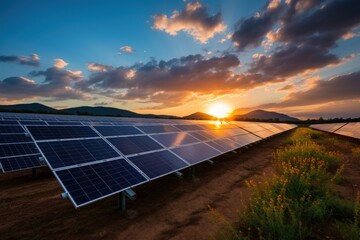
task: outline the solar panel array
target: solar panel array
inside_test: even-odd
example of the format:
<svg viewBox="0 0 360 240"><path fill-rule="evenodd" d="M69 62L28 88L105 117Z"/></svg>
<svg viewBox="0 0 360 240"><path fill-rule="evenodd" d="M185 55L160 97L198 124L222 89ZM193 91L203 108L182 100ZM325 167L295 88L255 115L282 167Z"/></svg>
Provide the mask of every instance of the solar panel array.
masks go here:
<svg viewBox="0 0 360 240"><path fill-rule="evenodd" d="M192 166L215 157L291 129L296 125L284 124L245 122L228 122L155 119L96 117L0 113L0 163L4 172L27 168L43 166L45 161L69 196L75 207L79 207L138 185Z"/></svg>
<svg viewBox="0 0 360 240"><path fill-rule="evenodd" d="M360 122L352 122L348 123L340 123L320 124L314 124L309 127L320 130L337 134L341 135L358 139L360 139Z"/></svg>
<svg viewBox="0 0 360 240"><path fill-rule="evenodd" d="M10 120L0 120L0 166L3 172L11 172L19 170L41 167L46 165L41 156L39 151L34 142L29 134L18 121Z"/></svg>

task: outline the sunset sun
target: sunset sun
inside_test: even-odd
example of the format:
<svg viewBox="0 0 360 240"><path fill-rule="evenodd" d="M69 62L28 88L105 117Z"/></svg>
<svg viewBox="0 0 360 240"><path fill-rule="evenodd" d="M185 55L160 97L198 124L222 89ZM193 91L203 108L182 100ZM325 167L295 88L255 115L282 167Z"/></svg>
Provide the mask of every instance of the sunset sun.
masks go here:
<svg viewBox="0 0 360 240"><path fill-rule="evenodd" d="M230 114L231 110L229 106L223 103L213 103L215 104L211 105L208 111L210 115L214 116L218 118L224 118L228 116Z"/></svg>

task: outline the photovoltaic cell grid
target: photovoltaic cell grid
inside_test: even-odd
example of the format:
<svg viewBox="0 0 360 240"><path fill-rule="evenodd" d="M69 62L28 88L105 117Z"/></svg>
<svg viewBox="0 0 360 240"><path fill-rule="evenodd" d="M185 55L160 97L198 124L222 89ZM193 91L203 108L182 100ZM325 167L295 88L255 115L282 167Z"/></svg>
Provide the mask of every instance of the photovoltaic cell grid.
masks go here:
<svg viewBox="0 0 360 240"><path fill-rule="evenodd" d="M224 123L220 125L207 121L200 124L196 121L192 125L193 121L146 119L128 119L117 122L112 119L101 118L98 122L93 119L84 120L74 119L63 119L43 119L48 126L39 126L40 124L30 124L40 119L27 119L27 127L33 136L53 170L72 200L75 206L78 207L121 191L125 189L162 176L209 159L250 143L261 139L234 124ZM81 126L74 129L75 125L92 125L96 132L91 127ZM119 155L114 148L120 151L125 157ZM40 158L31 157L35 162ZM286 128L282 127L276 128L281 131ZM19 167L24 159L19 159ZM107 140L114 146L108 145ZM90 137L96 139L82 139ZM294 126L288 126L289 130Z"/></svg>
<svg viewBox="0 0 360 240"><path fill-rule="evenodd" d="M46 142L38 142L39 147L53 169L75 165L89 163L97 161L120 157L118 153L107 143L102 139L98 139L76 140L60 141Z"/></svg>
<svg viewBox="0 0 360 240"><path fill-rule="evenodd" d="M153 179L162 176L189 166L189 165L172 153L166 150L163 151L155 152L137 156L131 157L128 159L133 163L143 172L151 179Z"/></svg>
<svg viewBox="0 0 360 240"><path fill-rule="evenodd" d="M0 163L2 167L4 172L9 172L33 168L40 167L45 165L44 161L39 160L41 156L40 154L36 154L34 155L16 156L0 158Z"/></svg>
<svg viewBox="0 0 360 240"><path fill-rule="evenodd" d="M99 137L99 136L91 127L87 126L27 126L28 129L30 133L31 133L35 140L43 140L60 139L81 138Z"/></svg>
<svg viewBox="0 0 360 240"><path fill-rule="evenodd" d="M143 176L133 167L123 159L116 160L100 163L74 168L57 171L55 173L67 191L77 207L79 207L85 204L122 191L126 189L140 184L148 180Z"/></svg>
<svg viewBox="0 0 360 240"><path fill-rule="evenodd" d="M130 155L139 153L152 151L162 149L163 147L148 136L132 136L130 137L122 137L108 138L108 141L119 150L122 154L126 155Z"/></svg>
<svg viewBox="0 0 360 240"><path fill-rule="evenodd" d="M358 139L360 139L360 122L352 122L348 123L342 123L322 124L314 124L310 126L312 128L328 132L330 132L341 135Z"/></svg>
<svg viewBox="0 0 360 240"><path fill-rule="evenodd" d="M94 127L101 135L105 137L112 136L131 135L143 134L141 132L133 126L94 126Z"/></svg>

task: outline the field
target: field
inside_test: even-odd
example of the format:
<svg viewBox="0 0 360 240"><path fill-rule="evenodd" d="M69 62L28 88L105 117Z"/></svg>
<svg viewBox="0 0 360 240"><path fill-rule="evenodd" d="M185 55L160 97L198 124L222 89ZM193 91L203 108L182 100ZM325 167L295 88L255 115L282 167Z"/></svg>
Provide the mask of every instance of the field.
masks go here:
<svg viewBox="0 0 360 240"><path fill-rule="evenodd" d="M196 167L194 176L185 171L183 179L179 179L175 176L168 176L136 188L137 199L129 203L133 219L119 213L116 196L89 205L76 210L68 200L61 200L59 195L63 190L47 168L39 170L37 178L32 179L28 171L0 175L0 235L2 240L9 239L185 239L234 238L227 228L244 231L245 238L256 239L260 238L254 231L246 229L239 219L249 210L247 206L254 203L249 200L255 191L253 187L248 187L249 183L263 182L274 178L281 170L274 160L274 152L288 145L294 130L267 140L247 149L216 158L213 165L204 163ZM325 133L316 132L313 137L314 141L327 151L334 153L341 161L328 171L334 176L331 188L345 206L353 204L356 200L356 195L360 185L360 171L359 144ZM339 239L343 237L342 232L335 226L340 226L334 219L325 217L323 221L316 224L312 229L312 239ZM350 225L341 225L344 229Z"/></svg>

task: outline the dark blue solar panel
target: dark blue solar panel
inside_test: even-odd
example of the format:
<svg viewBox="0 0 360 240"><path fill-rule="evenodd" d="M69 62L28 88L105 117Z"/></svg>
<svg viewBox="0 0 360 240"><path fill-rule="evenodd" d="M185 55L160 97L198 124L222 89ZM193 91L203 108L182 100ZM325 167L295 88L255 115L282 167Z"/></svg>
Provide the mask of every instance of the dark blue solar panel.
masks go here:
<svg viewBox="0 0 360 240"><path fill-rule="evenodd" d="M26 169L40 167L45 165L45 163L44 162L39 160L40 155L30 155L26 156L12 157L1 158L0 161L1 164L3 169L3 172L9 172L13 171Z"/></svg>
<svg viewBox="0 0 360 240"><path fill-rule="evenodd" d="M180 129L180 130L187 131L199 130L203 130L204 129L197 125L176 125L174 126Z"/></svg>
<svg viewBox="0 0 360 240"><path fill-rule="evenodd" d="M185 162L169 151L165 150L166 151L160 151L132 157L128 159L133 163L143 172L150 178L154 178L173 172L188 166Z"/></svg>
<svg viewBox="0 0 360 240"><path fill-rule="evenodd" d="M156 142L149 137L147 136L134 136L132 137L127 137L109 138L108 140L120 151L125 155L133 154L138 153L150 151L160 149L162 148L161 145Z"/></svg>
<svg viewBox="0 0 360 240"><path fill-rule="evenodd" d="M34 138L36 140L57 139L82 138L89 137L99 137L95 131L88 126L28 126L28 129Z"/></svg>
<svg viewBox="0 0 360 240"><path fill-rule="evenodd" d="M153 138L162 144L167 147L175 147L183 145L192 143L199 142L198 140L193 137L189 135L184 132L179 132L181 133L174 133L155 135L151 135Z"/></svg>
<svg viewBox="0 0 360 240"><path fill-rule="evenodd" d="M15 156L32 154L37 153L39 153L34 143L23 143L19 144L6 144L0 145L0 158L5 157Z"/></svg>
<svg viewBox="0 0 360 240"><path fill-rule="evenodd" d="M18 133L25 133L24 129L20 126L13 125L3 126L0 125L0 134Z"/></svg>
<svg viewBox="0 0 360 240"><path fill-rule="evenodd" d="M77 206L80 206L103 197L119 192L128 188L146 181L146 178L143 176L133 167L123 159L111 161L65 170L56 171L56 173L66 190L74 201Z"/></svg>
<svg viewBox="0 0 360 240"><path fill-rule="evenodd" d="M112 123L110 122L84 122L85 125L94 125L92 126L99 125L112 125Z"/></svg>
<svg viewBox="0 0 360 240"><path fill-rule="evenodd" d="M94 128L104 136L106 137L109 136L114 136L129 135L142 134L139 130L132 126L94 126Z"/></svg>
<svg viewBox="0 0 360 240"><path fill-rule="evenodd" d="M173 126L169 125L155 125L153 126L136 126L144 132L149 134L154 133L160 133L173 132L177 132L181 131Z"/></svg>
<svg viewBox="0 0 360 240"><path fill-rule="evenodd" d="M119 157L119 154L102 139L89 139L85 140L74 140L66 141L46 142L42 142L38 143L38 145L53 168L57 168L96 161L98 160L111 159L109 158Z"/></svg>
<svg viewBox="0 0 360 240"><path fill-rule="evenodd" d="M23 121L23 120L19 122L23 125L47 125L45 122L41 121Z"/></svg>
<svg viewBox="0 0 360 240"><path fill-rule="evenodd" d="M18 125L20 124L16 121L10 120L0 120L0 125Z"/></svg>
<svg viewBox="0 0 360 240"><path fill-rule="evenodd" d="M198 143L200 144L189 145L181 147L174 149L172 149L172 151L185 160L191 164L195 164L208 159L212 158L221 154L220 152L203 143Z"/></svg>
<svg viewBox="0 0 360 240"><path fill-rule="evenodd" d="M59 125L57 126L62 125L82 125L82 123L81 122L69 121L47 121L48 125Z"/></svg>
<svg viewBox="0 0 360 240"><path fill-rule="evenodd" d="M31 140L30 136L26 136L25 134L0 134L0 144L7 143L17 143L28 142L32 142L32 138Z"/></svg>

